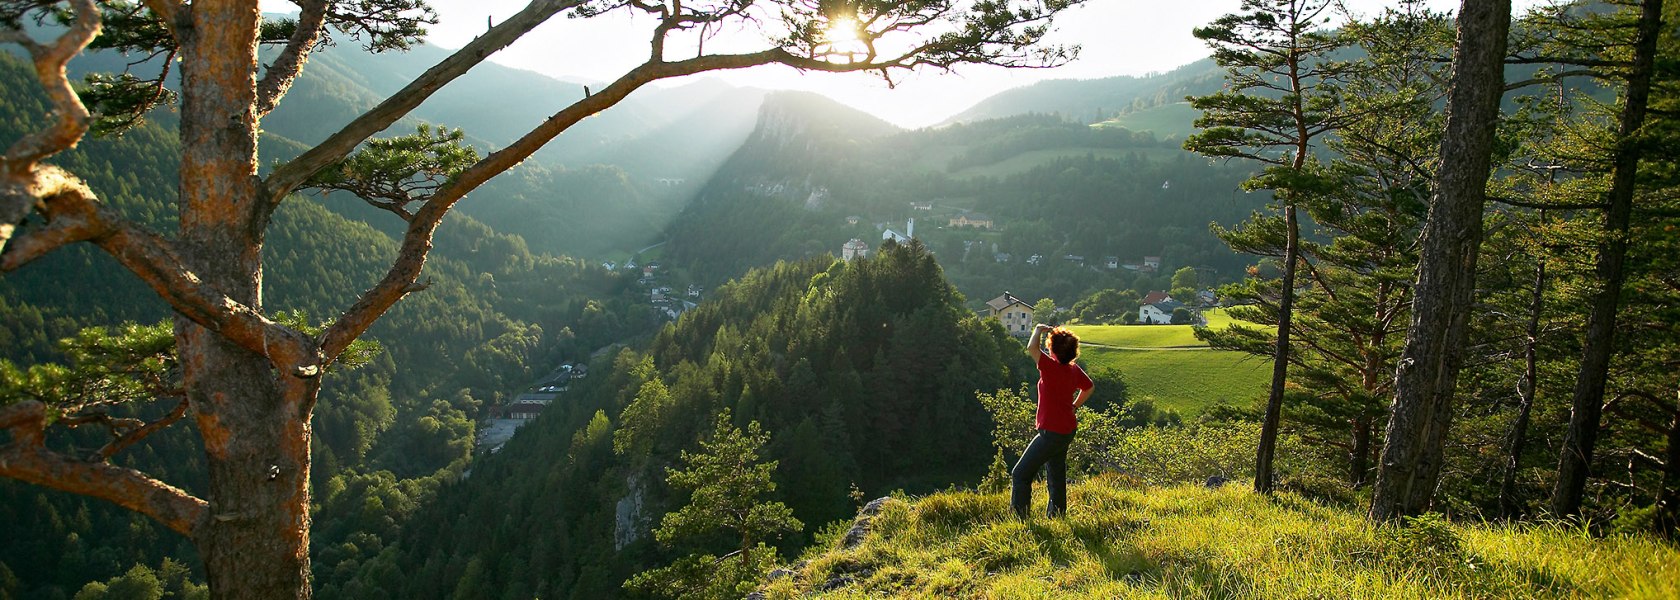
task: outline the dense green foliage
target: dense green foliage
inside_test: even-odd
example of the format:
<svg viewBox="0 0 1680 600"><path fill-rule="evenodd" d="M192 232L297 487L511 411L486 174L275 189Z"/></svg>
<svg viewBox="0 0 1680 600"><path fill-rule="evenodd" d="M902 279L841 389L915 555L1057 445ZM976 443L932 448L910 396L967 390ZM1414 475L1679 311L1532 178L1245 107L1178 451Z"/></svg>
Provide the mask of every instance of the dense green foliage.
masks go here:
<svg viewBox="0 0 1680 600"><path fill-rule="evenodd" d="M1012 387L1028 373L1024 353L998 326L969 314L926 249L888 244L877 256L845 263L823 258L756 270L712 293L710 300L661 331L644 353L626 349L572 390L576 401L557 403L498 453L478 460L470 478L441 490L436 501L414 516L400 543L362 566L358 577L332 590L355 596L382 589L392 597L433 597L458 592L467 597L539 596L592 598L618 593L620 583L639 571L695 553L723 554L741 548L741 539L694 539L681 548L663 548L647 535L663 515L688 503L690 495L665 483L665 471L713 431L714 415L727 409L737 428L756 421L770 437L762 457L775 463L776 491L765 499L786 504L803 523L820 524L852 516L852 488L877 495L896 489L929 491L955 482L977 482L991 456L986 414L974 400L975 391ZM783 549L803 547L812 531L783 537Z"/></svg>
<svg viewBox="0 0 1680 600"><path fill-rule="evenodd" d="M745 432L734 426L728 409L719 414L713 434L700 442L703 452L681 452L682 469L667 468L667 484L690 492L689 504L666 514L653 532L656 540L668 547L721 536L739 543L733 551L722 556L700 553L683 556L671 565L645 570L625 583L626 589L665 598L734 600L749 593L760 584L762 575L776 560L775 550L763 542L780 538L784 532L799 532L804 526L784 503L766 501L761 497L777 490L772 478L777 462L759 462L759 452L770 439L754 421Z"/></svg>

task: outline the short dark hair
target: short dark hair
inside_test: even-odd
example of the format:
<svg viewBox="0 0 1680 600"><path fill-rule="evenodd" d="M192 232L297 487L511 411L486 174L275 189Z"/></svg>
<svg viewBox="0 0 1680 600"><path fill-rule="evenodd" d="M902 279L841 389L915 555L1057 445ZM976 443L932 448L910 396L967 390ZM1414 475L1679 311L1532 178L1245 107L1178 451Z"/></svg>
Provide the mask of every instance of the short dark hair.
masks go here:
<svg viewBox="0 0 1680 600"><path fill-rule="evenodd" d="M1057 327L1050 332L1050 341L1049 345L1052 353L1061 364L1068 364L1077 358L1079 351L1079 337L1065 327Z"/></svg>

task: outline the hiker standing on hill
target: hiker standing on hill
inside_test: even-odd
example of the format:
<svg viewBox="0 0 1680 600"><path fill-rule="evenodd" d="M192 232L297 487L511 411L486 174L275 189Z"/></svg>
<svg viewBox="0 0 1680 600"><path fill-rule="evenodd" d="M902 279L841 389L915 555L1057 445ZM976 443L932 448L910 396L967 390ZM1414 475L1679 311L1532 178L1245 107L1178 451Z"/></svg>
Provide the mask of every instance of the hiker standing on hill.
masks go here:
<svg viewBox="0 0 1680 600"><path fill-rule="evenodd" d="M1073 362L1078 356L1079 338L1066 328L1037 324L1027 346L1027 353L1035 359L1039 373L1036 420L1037 434L1022 454L1012 472L1011 506L1018 516L1025 519L1032 495L1031 484L1041 467L1048 465L1046 484L1049 498L1047 514L1053 518L1066 512L1066 456L1077 426L1074 411L1089 399L1094 384L1081 367ZM1045 348L1043 340L1048 333L1049 347Z"/></svg>

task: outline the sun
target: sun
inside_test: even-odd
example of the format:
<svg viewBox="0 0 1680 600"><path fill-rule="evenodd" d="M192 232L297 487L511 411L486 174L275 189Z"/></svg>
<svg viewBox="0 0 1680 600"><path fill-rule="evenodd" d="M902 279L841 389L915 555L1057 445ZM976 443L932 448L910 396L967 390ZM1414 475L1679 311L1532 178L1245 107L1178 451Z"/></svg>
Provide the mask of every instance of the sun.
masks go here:
<svg viewBox="0 0 1680 600"><path fill-rule="evenodd" d="M834 46L850 46L861 40L859 23L853 18L847 17L840 17L829 21L825 33L825 41Z"/></svg>

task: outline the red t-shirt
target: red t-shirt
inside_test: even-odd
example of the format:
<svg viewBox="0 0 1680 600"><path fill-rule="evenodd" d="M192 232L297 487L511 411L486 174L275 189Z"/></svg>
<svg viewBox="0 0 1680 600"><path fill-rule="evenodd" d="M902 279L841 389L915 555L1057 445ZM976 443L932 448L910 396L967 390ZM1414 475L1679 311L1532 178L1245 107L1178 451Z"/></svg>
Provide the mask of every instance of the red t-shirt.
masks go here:
<svg viewBox="0 0 1680 600"><path fill-rule="evenodd" d="M1063 434L1072 434L1077 426L1072 403L1076 390L1091 390L1094 386L1092 381L1078 364L1061 364L1048 353L1040 352L1037 362L1037 367L1041 376L1038 382L1038 398L1036 418L1036 428Z"/></svg>

